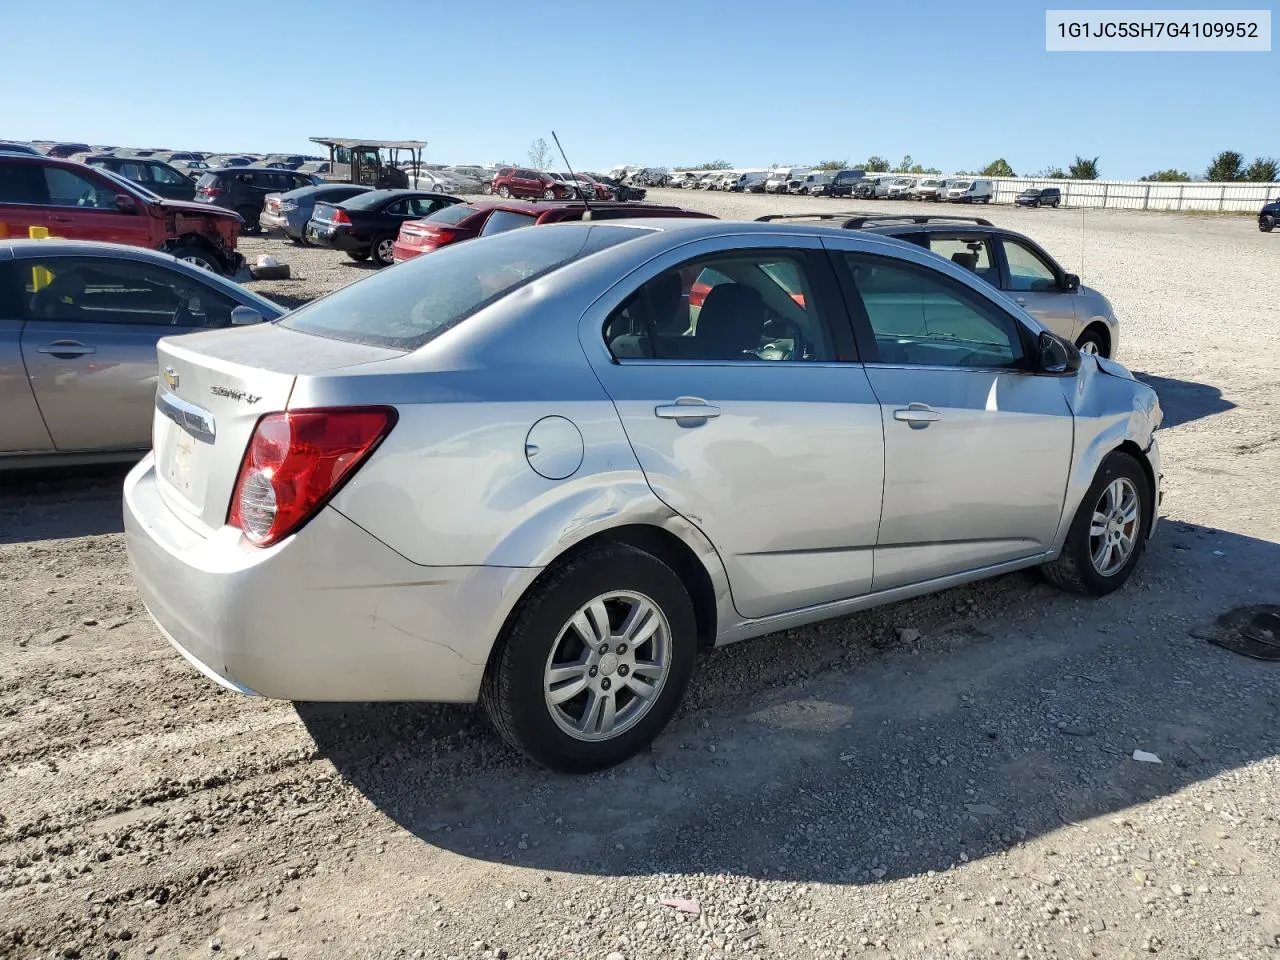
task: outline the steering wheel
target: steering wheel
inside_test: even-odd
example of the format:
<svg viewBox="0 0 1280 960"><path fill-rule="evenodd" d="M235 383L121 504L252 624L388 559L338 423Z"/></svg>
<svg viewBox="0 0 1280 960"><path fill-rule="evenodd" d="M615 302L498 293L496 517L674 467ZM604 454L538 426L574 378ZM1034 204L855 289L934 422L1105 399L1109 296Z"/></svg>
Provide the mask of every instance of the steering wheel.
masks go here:
<svg viewBox="0 0 1280 960"><path fill-rule="evenodd" d="M790 360L807 357L809 353L809 346L800 324L770 311L765 324L765 335L774 338L761 348L760 352L770 351L779 354L775 359ZM792 345L790 349L780 346L776 341L781 339L791 339ZM783 328L786 334L778 329Z"/></svg>

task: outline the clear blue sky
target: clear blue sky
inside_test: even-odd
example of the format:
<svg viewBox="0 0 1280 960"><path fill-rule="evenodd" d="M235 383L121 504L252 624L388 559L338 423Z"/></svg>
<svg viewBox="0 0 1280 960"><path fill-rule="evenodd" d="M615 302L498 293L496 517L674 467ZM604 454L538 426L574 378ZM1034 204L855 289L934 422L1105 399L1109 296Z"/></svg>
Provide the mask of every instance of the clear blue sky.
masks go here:
<svg viewBox="0 0 1280 960"><path fill-rule="evenodd" d="M0 0L0 58L6 82L0 100L0 138L78 140L96 143L214 150L307 151L309 135L425 139L428 161L444 162L526 161L529 143L556 130L576 168L601 169L625 162L670 166L725 158L738 167L903 156L949 171L977 167L1003 155L1019 174L1097 154L1103 177L1126 178L1173 166L1198 174L1220 149L1280 156L1280 53L1046 53L1043 3L896 3L652 0L575 3L297 0L281 4L235 0Z"/></svg>

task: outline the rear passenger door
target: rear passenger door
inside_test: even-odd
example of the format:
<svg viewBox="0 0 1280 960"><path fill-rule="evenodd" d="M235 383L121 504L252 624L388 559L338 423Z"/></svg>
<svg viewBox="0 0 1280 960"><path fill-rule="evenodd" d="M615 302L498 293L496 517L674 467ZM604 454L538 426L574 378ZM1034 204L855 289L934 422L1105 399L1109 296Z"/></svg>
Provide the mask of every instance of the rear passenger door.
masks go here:
<svg viewBox="0 0 1280 960"><path fill-rule="evenodd" d="M19 343L31 389L58 452L116 449L144 449L149 446L157 373L156 341L161 337L229 323L234 300L178 271L148 263L104 257L48 257L23 263L21 302L24 322Z"/></svg>
<svg viewBox="0 0 1280 960"><path fill-rule="evenodd" d="M863 367L856 361L847 316L820 244L808 238L763 235L702 240L669 252L640 268L587 311L578 330L583 348L613 402L647 480L657 497L703 531L724 561L735 606L743 617L759 618L868 593L883 484L882 433L879 408Z"/></svg>

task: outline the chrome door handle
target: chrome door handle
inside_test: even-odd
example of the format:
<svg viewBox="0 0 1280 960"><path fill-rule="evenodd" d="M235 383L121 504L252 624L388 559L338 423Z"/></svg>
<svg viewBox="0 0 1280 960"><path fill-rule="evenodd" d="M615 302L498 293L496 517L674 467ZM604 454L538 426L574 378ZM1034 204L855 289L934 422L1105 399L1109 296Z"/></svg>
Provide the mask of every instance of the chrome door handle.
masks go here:
<svg viewBox="0 0 1280 960"><path fill-rule="evenodd" d="M66 340L61 340L38 347L38 352L52 355L59 358L71 358L96 353L96 347L85 345L76 341Z"/></svg>
<svg viewBox="0 0 1280 960"><path fill-rule="evenodd" d="M655 408L655 415L660 418L676 420L680 425L686 425L685 421L694 424L719 416L721 412L720 407L707 403L704 399L696 397L678 397L673 404L660 405Z"/></svg>
<svg viewBox="0 0 1280 960"><path fill-rule="evenodd" d="M894 410L894 418L899 421L906 422L913 429L924 429L931 423L941 419L941 414L925 403L909 403L907 408Z"/></svg>

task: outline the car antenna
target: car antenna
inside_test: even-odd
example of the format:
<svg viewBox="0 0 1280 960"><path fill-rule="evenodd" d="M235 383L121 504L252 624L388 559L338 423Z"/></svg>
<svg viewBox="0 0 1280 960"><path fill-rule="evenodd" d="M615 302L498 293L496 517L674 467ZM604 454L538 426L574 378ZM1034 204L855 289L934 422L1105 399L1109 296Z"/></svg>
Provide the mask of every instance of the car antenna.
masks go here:
<svg viewBox="0 0 1280 960"><path fill-rule="evenodd" d="M552 130L553 139L564 161L566 168L576 183L580 183L576 177L554 130ZM579 192L583 201L585 209L583 220L592 220L592 212L590 204L585 193L579 188Z"/></svg>

